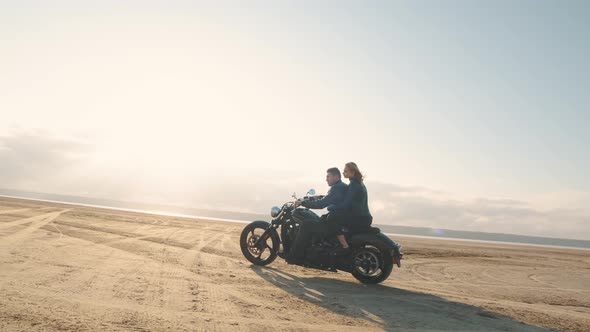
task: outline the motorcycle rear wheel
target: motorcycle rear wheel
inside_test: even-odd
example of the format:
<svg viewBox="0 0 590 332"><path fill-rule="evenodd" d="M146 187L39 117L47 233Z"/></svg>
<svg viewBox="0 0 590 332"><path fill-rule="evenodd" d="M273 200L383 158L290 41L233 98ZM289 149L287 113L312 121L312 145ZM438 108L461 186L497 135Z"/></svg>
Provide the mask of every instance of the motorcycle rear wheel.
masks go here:
<svg viewBox="0 0 590 332"><path fill-rule="evenodd" d="M352 275L361 282L367 284L377 284L382 282L390 276L393 268L393 260L391 256L387 251L381 250L379 248L372 245L365 245L353 251L353 266Z"/></svg>

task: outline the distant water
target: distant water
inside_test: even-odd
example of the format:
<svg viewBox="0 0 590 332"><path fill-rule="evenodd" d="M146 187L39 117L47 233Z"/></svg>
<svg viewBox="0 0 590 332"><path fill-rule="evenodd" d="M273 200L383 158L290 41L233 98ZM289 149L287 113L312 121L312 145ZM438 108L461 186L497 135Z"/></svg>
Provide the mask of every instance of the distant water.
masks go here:
<svg viewBox="0 0 590 332"><path fill-rule="evenodd" d="M384 233L409 235L433 238L458 239L465 240L506 243L525 244L547 246L564 247L590 249L590 241L586 240L566 239L544 237L528 236L511 234L478 232L428 228L404 226L384 225L378 225Z"/></svg>
<svg viewBox="0 0 590 332"><path fill-rule="evenodd" d="M194 218L203 218L215 220L244 223L256 220L270 220L270 216L265 214L258 214L212 210L163 205L150 204L84 197L54 194L39 193L7 189L0 189L0 196L73 204L137 212ZM402 235L431 238L450 239L504 243L535 245L545 246L590 249L590 241L586 240L565 239L544 237L540 237L498 233L490 233L405 226L383 225L376 224L383 232L391 236Z"/></svg>

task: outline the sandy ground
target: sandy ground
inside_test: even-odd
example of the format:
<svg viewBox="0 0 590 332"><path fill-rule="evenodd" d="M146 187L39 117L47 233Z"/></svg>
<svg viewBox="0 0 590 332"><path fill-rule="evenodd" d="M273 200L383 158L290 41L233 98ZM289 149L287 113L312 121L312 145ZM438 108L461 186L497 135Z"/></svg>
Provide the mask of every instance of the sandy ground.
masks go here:
<svg viewBox="0 0 590 332"><path fill-rule="evenodd" d="M571 331L590 331L590 251L445 241L398 237L406 252L404 264L382 285L364 286L347 273L331 273L287 265L279 259L266 268L254 267L243 258L239 249L238 237L243 225L11 199L0 197L0 331L311 331L541 331L548 329Z"/></svg>

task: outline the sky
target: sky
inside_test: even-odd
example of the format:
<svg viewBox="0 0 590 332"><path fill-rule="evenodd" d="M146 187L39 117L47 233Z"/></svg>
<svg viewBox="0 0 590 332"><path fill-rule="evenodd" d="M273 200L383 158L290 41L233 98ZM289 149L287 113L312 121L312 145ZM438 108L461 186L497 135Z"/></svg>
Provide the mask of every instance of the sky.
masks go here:
<svg viewBox="0 0 590 332"><path fill-rule="evenodd" d="M262 213L311 187L325 193L325 169L354 160L366 175L371 209L376 223L590 239L590 152L589 96L590 76L590 4L586 1L405 1L53 1L0 1L0 187L25 190Z"/></svg>

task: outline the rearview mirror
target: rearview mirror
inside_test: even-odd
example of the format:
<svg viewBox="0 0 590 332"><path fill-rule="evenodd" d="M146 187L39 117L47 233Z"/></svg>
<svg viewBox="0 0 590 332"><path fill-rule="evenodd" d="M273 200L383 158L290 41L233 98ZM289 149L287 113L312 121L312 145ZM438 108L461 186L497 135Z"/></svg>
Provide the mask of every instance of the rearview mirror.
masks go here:
<svg viewBox="0 0 590 332"><path fill-rule="evenodd" d="M315 196L316 192L315 189L309 189L309 190L306 195L307 196Z"/></svg>

